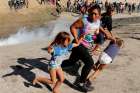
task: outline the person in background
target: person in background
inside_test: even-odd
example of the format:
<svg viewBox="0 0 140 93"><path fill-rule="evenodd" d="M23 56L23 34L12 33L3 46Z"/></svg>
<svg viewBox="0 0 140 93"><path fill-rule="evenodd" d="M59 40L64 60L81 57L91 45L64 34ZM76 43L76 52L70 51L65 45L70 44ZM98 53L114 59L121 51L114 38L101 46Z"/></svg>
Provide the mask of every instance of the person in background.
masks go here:
<svg viewBox="0 0 140 93"><path fill-rule="evenodd" d="M67 11L70 12L71 2L71 0L68 0L67 3Z"/></svg>

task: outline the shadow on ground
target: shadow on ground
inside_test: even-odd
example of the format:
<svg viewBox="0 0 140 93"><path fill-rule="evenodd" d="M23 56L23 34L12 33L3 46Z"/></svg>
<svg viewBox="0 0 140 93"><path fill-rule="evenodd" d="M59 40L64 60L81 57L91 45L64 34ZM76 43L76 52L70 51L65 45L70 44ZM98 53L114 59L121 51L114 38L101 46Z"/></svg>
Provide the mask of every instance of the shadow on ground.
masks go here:
<svg viewBox="0 0 140 93"><path fill-rule="evenodd" d="M12 68L13 72L3 75L2 78L3 78L14 75L18 76L18 75L22 77L22 78L26 80L27 81L23 81L25 87L30 87L30 86L38 88L44 88L39 84L33 85L32 82L33 81L35 77L35 73L31 71L35 68L37 68L44 71L44 72L48 73L48 68L47 70L48 64L46 63L40 62L42 61L46 60L44 61L48 62L48 60L44 58L29 59L23 58L18 58L17 61L18 64L19 62L19 65L14 65L9 67ZM52 91L51 87L49 85L45 84L42 84L51 91Z"/></svg>
<svg viewBox="0 0 140 93"><path fill-rule="evenodd" d="M43 88L41 84L39 84L33 85L32 82L34 79L36 75L35 74L32 70L36 68L41 70L47 73L49 73L48 68L48 64L49 60L45 58L40 58L30 59L22 58L18 58L17 61L18 65L13 65L9 67L14 71L12 72L11 72L2 76L2 78L8 77L13 75L17 76L21 76L25 81L23 81L23 83L25 87L29 87L31 86L37 88ZM64 72L68 73L69 74L74 76L79 77L79 75L78 71L81 65L82 64L76 63L78 64L74 64L74 65L69 67L65 67L63 68ZM66 79L64 83L70 87L76 90L83 92L83 91L67 80ZM49 85L45 84L42 84L51 91L52 91L52 89Z"/></svg>

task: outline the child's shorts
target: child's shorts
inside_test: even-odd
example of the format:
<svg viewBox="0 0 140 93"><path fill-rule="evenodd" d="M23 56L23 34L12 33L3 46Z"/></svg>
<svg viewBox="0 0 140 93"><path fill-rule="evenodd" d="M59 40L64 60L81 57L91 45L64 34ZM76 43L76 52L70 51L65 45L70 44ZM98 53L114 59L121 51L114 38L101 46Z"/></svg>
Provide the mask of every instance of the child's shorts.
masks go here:
<svg viewBox="0 0 140 93"><path fill-rule="evenodd" d="M100 55L99 60L100 64L110 64L112 62L112 58L106 53L104 52Z"/></svg>
<svg viewBox="0 0 140 93"><path fill-rule="evenodd" d="M62 67L58 64L49 64L48 66L48 70L57 69Z"/></svg>
<svg viewBox="0 0 140 93"><path fill-rule="evenodd" d="M62 61L68 59L69 55L69 53L64 55L58 56L56 56L53 61L52 59L49 63L49 67L48 65L49 70L52 69L62 68L61 67Z"/></svg>
<svg viewBox="0 0 140 93"><path fill-rule="evenodd" d="M61 66L61 62L63 61L58 58L54 59L56 60L51 60L48 66L48 68L49 70L54 69L60 68Z"/></svg>

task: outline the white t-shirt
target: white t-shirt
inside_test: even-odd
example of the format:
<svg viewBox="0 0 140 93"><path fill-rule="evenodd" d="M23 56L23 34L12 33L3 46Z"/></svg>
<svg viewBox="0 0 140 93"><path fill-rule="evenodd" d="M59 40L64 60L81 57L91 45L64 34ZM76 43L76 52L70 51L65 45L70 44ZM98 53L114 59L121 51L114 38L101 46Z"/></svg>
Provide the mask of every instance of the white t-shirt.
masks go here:
<svg viewBox="0 0 140 93"><path fill-rule="evenodd" d="M95 21L97 22L92 22L92 23L87 20L87 17L85 17L83 18L84 28L81 30L83 31L82 34L85 34L85 38L87 34L88 35L92 35L91 36L95 35L99 33L100 21L100 20ZM85 47L89 47L90 45L90 41L89 43L87 39L84 39L81 41L81 45L82 43ZM90 40L91 42L92 37L89 37L88 39L91 38Z"/></svg>

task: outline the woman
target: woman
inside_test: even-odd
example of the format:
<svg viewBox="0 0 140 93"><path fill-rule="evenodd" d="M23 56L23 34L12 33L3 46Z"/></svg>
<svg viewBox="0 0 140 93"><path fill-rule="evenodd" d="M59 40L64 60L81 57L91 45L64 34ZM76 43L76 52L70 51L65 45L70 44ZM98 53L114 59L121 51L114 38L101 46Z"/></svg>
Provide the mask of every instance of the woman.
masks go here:
<svg viewBox="0 0 140 93"><path fill-rule="evenodd" d="M72 52L68 61L67 63L67 61L63 62L62 67L66 65L72 65L78 61L79 60L80 60L84 63L84 67L82 69L80 78L79 82L77 82L76 86L81 87L79 88L86 91L90 91L93 90L93 87L87 85L87 81L88 83L87 78L87 77L93 67L94 63L93 58L92 60L92 55L90 55L89 50L91 50L93 45L92 45L94 41L93 39L89 40L89 37L92 37L93 35L97 35L99 32L100 31L104 33L107 37L107 38L112 39L111 34L103 30L100 26L100 18L101 10L99 6L97 5L95 5L91 7L88 10L88 16L86 17L81 18L76 21L71 25L70 30L74 38L74 41L78 43L78 41L79 37L83 37L84 34L84 37L79 46L72 49Z"/></svg>

